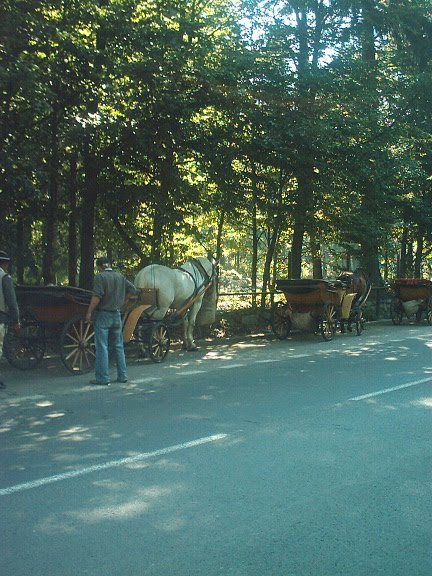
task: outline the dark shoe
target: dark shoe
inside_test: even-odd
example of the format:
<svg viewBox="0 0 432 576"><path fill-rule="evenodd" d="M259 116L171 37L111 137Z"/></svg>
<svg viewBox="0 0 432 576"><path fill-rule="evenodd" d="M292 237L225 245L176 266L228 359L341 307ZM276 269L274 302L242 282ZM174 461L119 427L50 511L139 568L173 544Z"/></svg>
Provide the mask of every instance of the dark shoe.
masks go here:
<svg viewBox="0 0 432 576"><path fill-rule="evenodd" d="M105 386L109 386L110 384L110 382L100 382L95 380L91 380L90 383L90 384L94 385Z"/></svg>
<svg viewBox="0 0 432 576"><path fill-rule="evenodd" d="M0 381L0 389L4 389L6 388L6 384L4 382Z"/></svg>
<svg viewBox="0 0 432 576"><path fill-rule="evenodd" d="M126 379L117 379L116 382L121 383L126 383L129 381Z"/></svg>

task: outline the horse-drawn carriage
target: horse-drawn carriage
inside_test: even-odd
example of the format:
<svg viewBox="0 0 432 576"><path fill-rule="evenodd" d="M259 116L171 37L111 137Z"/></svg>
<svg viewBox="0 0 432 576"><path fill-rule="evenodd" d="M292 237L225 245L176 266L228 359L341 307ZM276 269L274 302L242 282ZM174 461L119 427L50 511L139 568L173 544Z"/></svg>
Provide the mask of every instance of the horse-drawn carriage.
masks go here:
<svg viewBox="0 0 432 576"><path fill-rule="evenodd" d="M432 282L426 279L412 278L400 278L395 281L391 287L394 295L391 305L390 313L393 324L397 325L401 324L404 315L408 318L415 316L416 321L420 322L424 314L428 324L432 326Z"/></svg>
<svg viewBox="0 0 432 576"><path fill-rule="evenodd" d="M57 286L16 286L16 293L21 315L21 330L9 330L4 343L4 355L14 367L25 370L36 367L42 360L48 346L59 351L63 363L68 370L75 374L85 373L93 369L95 358L94 328L84 319L93 292L81 288ZM170 329L177 324L184 324L184 346L193 349L194 345L192 332L204 295L213 284L215 271L214 264L207 259L200 258L183 265L180 269L172 270L163 266L151 265L140 271L134 281L139 291L138 297L127 299L122 311L124 343L136 343L141 351L154 362L162 362L168 353L171 342ZM176 311L166 318L167 313L170 308Z"/></svg>
<svg viewBox="0 0 432 576"><path fill-rule="evenodd" d="M80 288L56 286L16 286L16 294L21 313L21 329L17 331L9 330L4 342L4 355L13 366L22 370L34 368L41 362L48 346L59 352L62 362L70 372L77 374L92 370L95 358L94 329L92 325L86 322L85 317L92 293ZM150 358L155 362L162 362L171 346L168 328L163 322L154 320L144 312L152 309L157 301L157 292L143 290L136 300L128 301L123 309L123 334L125 343L134 342L147 351Z"/></svg>
<svg viewBox="0 0 432 576"><path fill-rule="evenodd" d="M364 323L362 308L366 301L370 292L371 286L363 272L359 271L355 273L343 273L335 281L316 279L285 279L277 280L276 286L278 291L285 295L286 302L281 301L274 304L271 314L271 328L278 339L286 339L291 332L292 328L320 333L325 341L332 340L338 325L343 333L346 328L351 332L354 324L358 336L363 331Z"/></svg>

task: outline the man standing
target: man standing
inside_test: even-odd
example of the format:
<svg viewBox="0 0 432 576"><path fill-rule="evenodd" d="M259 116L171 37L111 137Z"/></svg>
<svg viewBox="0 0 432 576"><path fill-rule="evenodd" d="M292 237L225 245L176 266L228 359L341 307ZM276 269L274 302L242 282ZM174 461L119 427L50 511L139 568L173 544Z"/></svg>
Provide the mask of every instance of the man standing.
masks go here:
<svg viewBox="0 0 432 576"><path fill-rule="evenodd" d="M116 358L117 372L117 382L127 382L127 370L124 349L121 312L120 310L124 303L127 294L136 294L135 286L119 273L113 270L108 258L104 257L96 259L96 265L100 273L95 276L93 294L86 315L86 320L91 323L93 313L95 313L94 323L96 352L95 373L95 379L90 382L97 385L109 385L109 353L108 349L109 335L113 336L109 343L113 345Z"/></svg>
<svg viewBox="0 0 432 576"><path fill-rule="evenodd" d="M20 328L19 315L19 311L13 282L11 276L8 274L10 262L10 258L5 251L0 251L0 359L3 351L3 346L7 325L12 325L16 331ZM4 382L0 381L0 389L6 387Z"/></svg>

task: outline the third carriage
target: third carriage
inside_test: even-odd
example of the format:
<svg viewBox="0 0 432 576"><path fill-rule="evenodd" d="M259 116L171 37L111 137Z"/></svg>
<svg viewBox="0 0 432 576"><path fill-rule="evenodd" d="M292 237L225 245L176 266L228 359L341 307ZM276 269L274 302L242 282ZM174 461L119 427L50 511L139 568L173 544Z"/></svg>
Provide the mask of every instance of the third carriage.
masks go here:
<svg viewBox="0 0 432 576"><path fill-rule="evenodd" d="M286 302L278 302L273 306L271 316L271 326L278 339L286 339L293 329L310 331L320 334L326 342L331 340L339 327L342 332L355 330L356 334L360 335L364 328L365 322L363 312L363 307L369 295L371 286L366 275L361 270L354 273L342 273L336 280L308 279L285 279L277 280L276 286L278 291L284 294Z"/></svg>
<svg viewBox="0 0 432 576"><path fill-rule="evenodd" d="M432 326L432 283L429 279L411 278L400 278L395 280L391 288L394 294L390 311L393 324L400 325L404 315L408 318L415 317L416 321L420 322L424 316L428 324Z"/></svg>

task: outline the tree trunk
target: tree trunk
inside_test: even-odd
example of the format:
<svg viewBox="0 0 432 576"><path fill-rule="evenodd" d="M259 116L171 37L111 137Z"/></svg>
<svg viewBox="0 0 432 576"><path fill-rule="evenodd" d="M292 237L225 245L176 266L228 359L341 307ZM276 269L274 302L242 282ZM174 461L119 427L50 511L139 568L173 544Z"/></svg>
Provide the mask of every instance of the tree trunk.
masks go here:
<svg viewBox="0 0 432 576"><path fill-rule="evenodd" d="M302 278L302 259L303 245L307 220L313 217L310 209L313 202L313 169L312 165L301 164L297 176L298 187L296 203L294 209L294 224L292 242L291 267L290 274L292 278Z"/></svg>
<svg viewBox="0 0 432 576"><path fill-rule="evenodd" d="M226 214L225 210L222 210L219 217L218 222L217 229L216 252L216 260L218 264L221 261L223 252L222 245L222 237L225 219ZM220 268L221 267L217 266L217 273L215 281L216 283L216 309L219 295L219 272Z"/></svg>
<svg viewBox="0 0 432 576"><path fill-rule="evenodd" d="M84 167L84 186L81 211L80 258L81 256L79 281L80 287L87 289L91 289L93 285L95 248L94 235L95 214L98 191L98 165L96 156L90 148L89 142L86 142L83 161Z"/></svg>
<svg viewBox="0 0 432 576"><path fill-rule="evenodd" d="M219 263L221 259L223 251L222 248L222 238L223 230L225 219L226 214L225 210L222 210L219 217L218 222L217 230L216 253L216 258Z"/></svg>
<svg viewBox="0 0 432 576"><path fill-rule="evenodd" d="M408 229L406 225L404 225L402 233L400 249L400 258L398 272L398 276L405 277L407 273L407 256L408 234Z"/></svg>
<svg viewBox="0 0 432 576"><path fill-rule="evenodd" d="M313 144L308 135L304 135L299 142L298 163L294 170L297 182L297 196L294 211L294 224L292 242L291 264L290 277L295 278L302 278L302 257L304 240L307 229L313 224L314 184L314 168L315 158ZM308 23L308 11L305 3L299 3L296 12L297 32L299 45L298 62L298 102L300 119L314 113L314 108L316 92L311 86L310 80L312 73L316 72L318 63L316 57L320 42L320 37L322 30L322 19L316 6L315 17L315 34L311 36Z"/></svg>
<svg viewBox="0 0 432 576"><path fill-rule="evenodd" d="M269 228L268 233L269 241L264 265L263 280L263 292L261 298L261 309L264 310L266 305L266 293L268 289L270 284L271 274L271 266L275 253L277 243L279 236L280 228L277 228L272 231Z"/></svg>
<svg viewBox="0 0 432 576"><path fill-rule="evenodd" d="M375 9L374 2L370 0L362 0L361 6L362 8L361 37L362 49L362 62L368 74L370 89L375 96L373 100L369 111L372 116L375 112L375 108L379 107L379 97L376 87L377 81L375 35L374 25L375 15ZM362 258L363 264L369 274L370 280L373 284L382 285L383 282L380 270L379 251L377 233L375 230L371 230L371 234L363 239L361 243ZM371 177L369 182L365 182L362 207L364 218L373 222L376 214L379 213L379 207L376 200L376 185L375 180Z"/></svg>
<svg viewBox="0 0 432 576"><path fill-rule="evenodd" d="M314 237L316 236L311 236L310 247L311 245L311 254L313 270L313 279L323 279L323 266L321 254L321 247L319 241Z"/></svg>
<svg viewBox="0 0 432 576"><path fill-rule="evenodd" d="M422 277L422 266L424 243L424 239L423 230L419 230L417 237L417 246L415 255L414 266L414 275L417 279Z"/></svg>
<svg viewBox="0 0 432 576"><path fill-rule="evenodd" d="M69 207L68 230L68 282L70 286L76 286L77 282L78 247L77 228L78 224L77 217L77 198L78 194L77 171L77 155L76 151L73 151L69 159Z"/></svg>
<svg viewBox="0 0 432 576"><path fill-rule="evenodd" d="M368 244L368 249L366 253L362 255L361 260L361 267L365 269L369 276L371 283L379 286L383 285L383 281L381 276L379 262L379 249L378 245Z"/></svg>
<svg viewBox="0 0 432 576"><path fill-rule="evenodd" d="M256 310L257 304L257 278L258 256L258 237L257 214L257 181L255 164L252 162L252 172L251 176L252 192L252 252L251 275L252 304L252 308Z"/></svg>
<svg viewBox="0 0 432 576"><path fill-rule="evenodd" d="M407 273L409 277L412 277L414 273L414 255L413 244L412 240L410 240L407 245Z"/></svg>
<svg viewBox="0 0 432 576"><path fill-rule="evenodd" d="M16 266L17 272L17 282L20 284L24 283L24 264L25 242L25 229L24 216L22 210L18 215L16 226L17 252L17 261Z"/></svg>
<svg viewBox="0 0 432 576"><path fill-rule="evenodd" d="M172 143L167 143L165 149L165 157L161 158L160 175L160 184L159 193L155 199L154 204L153 230L151 252L151 256L152 262L162 262L162 257L163 237L166 224L170 211L169 193L173 186L174 155L172 145Z"/></svg>
<svg viewBox="0 0 432 576"><path fill-rule="evenodd" d="M51 133L50 160L48 187L48 200L45 223L43 260L42 269L43 284L56 284L56 277L54 269L54 264L56 256L58 225L58 215L57 217L59 198L59 140L58 136L59 126L59 112L55 109L52 115Z"/></svg>

